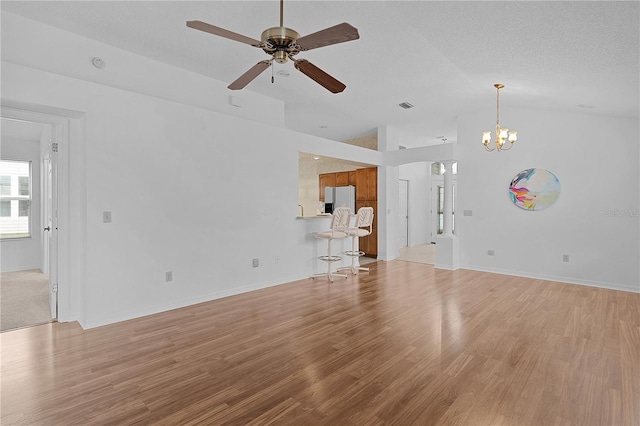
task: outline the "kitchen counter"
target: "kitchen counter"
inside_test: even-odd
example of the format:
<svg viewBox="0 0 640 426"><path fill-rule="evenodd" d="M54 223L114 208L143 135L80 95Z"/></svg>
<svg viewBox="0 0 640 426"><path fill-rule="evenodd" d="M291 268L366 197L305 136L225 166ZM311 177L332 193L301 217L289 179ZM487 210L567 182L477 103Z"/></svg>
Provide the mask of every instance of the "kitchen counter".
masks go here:
<svg viewBox="0 0 640 426"><path fill-rule="evenodd" d="M329 214L326 215L322 215L308 216L297 216L296 219L302 220L321 219L331 218L333 216Z"/></svg>

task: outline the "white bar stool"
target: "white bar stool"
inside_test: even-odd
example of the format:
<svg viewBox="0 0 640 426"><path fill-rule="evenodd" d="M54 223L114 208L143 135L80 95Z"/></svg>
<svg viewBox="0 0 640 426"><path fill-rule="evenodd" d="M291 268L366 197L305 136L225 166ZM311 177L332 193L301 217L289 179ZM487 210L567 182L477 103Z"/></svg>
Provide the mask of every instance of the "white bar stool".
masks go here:
<svg viewBox="0 0 640 426"><path fill-rule="evenodd" d="M352 274L356 275L358 271L369 271L369 268L355 266L355 258L366 255L363 251L355 251L355 244L356 238L364 237L370 235L372 232L372 226L374 215L374 211L373 207L362 207L358 210L354 228L349 228L347 233L352 239L352 247L351 251L345 252L343 253L351 257L351 266L349 267L339 268L338 271L345 270L349 270Z"/></svg>
<svg viewBox="0 0 640 426"><path fill-rule="evenodd" d="M331 263L339 261L343 258L338 255L332 255L331 250L331 242L335 239L343 239L347 237L349 228L349 224L351 216L351 210L347 207L339 207L333 210L332 216L330 230L321 232L317 232L313 235L317 238L327 240L327 255L319 256L318 259L327 262L327 272L325 273L315 274L312 278L323 276L327 276L332 283L333 281L333 277L338 276L346 278L348 275L342 274L332 273Z"/></svg>

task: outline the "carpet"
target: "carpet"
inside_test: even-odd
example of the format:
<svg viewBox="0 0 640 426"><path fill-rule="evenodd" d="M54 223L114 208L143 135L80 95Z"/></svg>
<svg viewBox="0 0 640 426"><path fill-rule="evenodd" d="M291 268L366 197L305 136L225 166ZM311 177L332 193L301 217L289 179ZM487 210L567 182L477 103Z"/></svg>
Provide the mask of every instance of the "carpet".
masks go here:
<svg viewBox="0 0 640 426"><path fill-rule="evenodd" d="M27 270L29 271L6 272L0 274L0 331L4 331L29 326L50 322L52 320L49 305L49 285L48 276L37 270Z"/></svg>

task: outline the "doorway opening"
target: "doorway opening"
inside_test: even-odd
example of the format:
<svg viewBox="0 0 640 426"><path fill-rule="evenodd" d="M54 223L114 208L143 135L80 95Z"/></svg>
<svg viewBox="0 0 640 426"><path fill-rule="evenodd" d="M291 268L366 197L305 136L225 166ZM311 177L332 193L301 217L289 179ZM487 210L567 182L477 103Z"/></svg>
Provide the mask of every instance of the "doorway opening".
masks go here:
<svg viewBox="0 0 640 426"><path fill-rule="evenodd" d="M431 264L435 264L435 247L431 243L431 233L430 221L432 204L430 195L431 187L431 181L430 162L417 162L400 165L398 172L399 179L398 200L398 213L399 217L398 240L399 249L397 259L407 261Z"/></svg>
<svg viewBox="0 0 640 426"><path fill-rule="evenodd" d="M58 317L57 241L58 183L57 138L61 131L60 125L15 116L2 110L2 157L0 163L0 243L1 247L0 294L0 332L56 321Z"/></svg>

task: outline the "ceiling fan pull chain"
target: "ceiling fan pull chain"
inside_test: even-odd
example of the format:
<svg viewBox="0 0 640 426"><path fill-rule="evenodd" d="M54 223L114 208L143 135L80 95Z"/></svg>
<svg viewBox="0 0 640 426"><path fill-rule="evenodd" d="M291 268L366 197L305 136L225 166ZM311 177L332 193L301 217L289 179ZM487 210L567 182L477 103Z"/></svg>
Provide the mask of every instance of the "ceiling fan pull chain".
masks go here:
<svg viewBox="0 0 640 426"><path fill-rule="evenodd" d="M271 62L271 68L272 72L271 81L272 85L274 82L274 75L273 62Z"/></svg>

